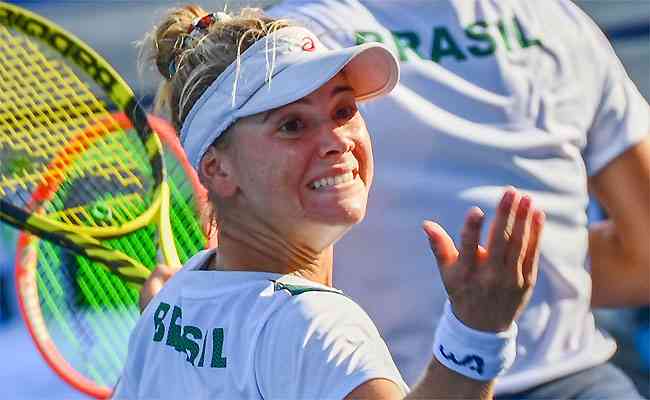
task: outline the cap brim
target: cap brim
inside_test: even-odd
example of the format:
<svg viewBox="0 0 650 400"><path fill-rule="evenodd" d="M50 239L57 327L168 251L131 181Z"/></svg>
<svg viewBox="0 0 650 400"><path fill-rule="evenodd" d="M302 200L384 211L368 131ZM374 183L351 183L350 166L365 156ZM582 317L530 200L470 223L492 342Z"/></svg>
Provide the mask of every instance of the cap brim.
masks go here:
<svg viewBox="0 0 650 400"><path fill-rule="evenodd" d="M237 113L239 117L244 117L284 106L300 99L315 91L326 83L341 71L345 69L346 76L354 91L357 101L368 100L389 93L395 86L399 79L399 68L398 61L388 49L377 43L366 43L358 46L312 54L274 74L270 82L261 87L240 109Z"/></svg>

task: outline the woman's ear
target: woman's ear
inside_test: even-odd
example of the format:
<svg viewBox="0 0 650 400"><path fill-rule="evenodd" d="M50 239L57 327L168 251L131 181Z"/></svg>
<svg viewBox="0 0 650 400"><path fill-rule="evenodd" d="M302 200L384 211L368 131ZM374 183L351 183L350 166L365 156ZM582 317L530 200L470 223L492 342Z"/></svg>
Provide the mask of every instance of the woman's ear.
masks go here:
<svg viewBox="0 0 650 400"><path fill-rule="evenodd" d="M208 190L217 194L222 198L226 198L232 196L237 192L238 184L230 158L224 152L211 145L203 156L199 164L199 174L204 185Z"/></svg>

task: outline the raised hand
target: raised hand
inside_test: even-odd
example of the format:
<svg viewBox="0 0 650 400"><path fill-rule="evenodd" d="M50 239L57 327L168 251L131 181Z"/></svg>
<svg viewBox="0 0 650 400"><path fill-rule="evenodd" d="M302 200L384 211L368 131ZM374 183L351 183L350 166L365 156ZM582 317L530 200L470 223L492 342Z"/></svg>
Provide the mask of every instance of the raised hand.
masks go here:
<svg viewBox="0 0 650 400"><path fill-rule="evenodd" d="M466 325L477 330L491 332L505 331L523 310L531 295L537 276L539 251L539 241L544 223L544 214L533 206L532 201L528 196L522 196L513 188L507 188L497 208L497 214L492 224L486 249L479 244L484 215L480 209L472 208L468 213L461 236L460 250L455 247L453 241L441 226L431 221L424 221L423 228L428 237L455 314Z"/></svg>

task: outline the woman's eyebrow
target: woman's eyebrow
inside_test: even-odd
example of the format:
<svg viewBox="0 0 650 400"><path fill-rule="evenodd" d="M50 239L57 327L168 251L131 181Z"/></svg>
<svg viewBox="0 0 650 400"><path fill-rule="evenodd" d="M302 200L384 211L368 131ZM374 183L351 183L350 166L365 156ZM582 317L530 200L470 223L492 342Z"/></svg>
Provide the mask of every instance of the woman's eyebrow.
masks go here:
<svg viewBox="0 0 650 400"><path fill-rule="evenodd" d="M338 85L333 88L331 92L332 97L345 92L353 92L353 88L348 85ZM302 98L297 100L289 104L308 104L308 105L312 104L311 100L307 97ZM281 107L265 112L262 123L266 122L271 115L281 108Z"/></svg>

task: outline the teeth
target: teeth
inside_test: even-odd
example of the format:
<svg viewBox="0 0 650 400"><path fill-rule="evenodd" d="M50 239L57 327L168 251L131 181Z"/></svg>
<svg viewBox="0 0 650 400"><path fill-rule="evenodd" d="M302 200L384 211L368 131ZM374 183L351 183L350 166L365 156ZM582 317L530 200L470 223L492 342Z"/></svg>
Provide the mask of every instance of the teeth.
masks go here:
<svg viewBox="0 0 650 400"><path fill-rule="evenodd" d="M351 181L354 179L352 171L347 173L332 177L328 177L320 179L312 183L311 185L313 189L318 189L323 187L334 186L334 185Z"/></svg>

